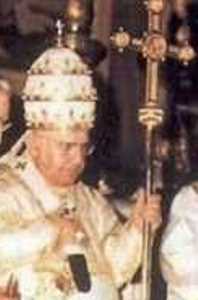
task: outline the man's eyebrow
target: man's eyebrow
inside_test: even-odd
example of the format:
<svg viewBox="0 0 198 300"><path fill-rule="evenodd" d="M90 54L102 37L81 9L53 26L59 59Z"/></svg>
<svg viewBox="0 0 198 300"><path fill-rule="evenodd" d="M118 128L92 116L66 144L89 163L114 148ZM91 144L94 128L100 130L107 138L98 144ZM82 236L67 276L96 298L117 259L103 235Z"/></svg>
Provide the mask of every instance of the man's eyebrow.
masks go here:
<svg viewBox="0 0 198 300"><path fill-rule="evenodd" d="M55 141L63 144L74 145L89 145L90 143L86 141L87 142L76 141L78 142L68 141L57 140Z"/></svg>

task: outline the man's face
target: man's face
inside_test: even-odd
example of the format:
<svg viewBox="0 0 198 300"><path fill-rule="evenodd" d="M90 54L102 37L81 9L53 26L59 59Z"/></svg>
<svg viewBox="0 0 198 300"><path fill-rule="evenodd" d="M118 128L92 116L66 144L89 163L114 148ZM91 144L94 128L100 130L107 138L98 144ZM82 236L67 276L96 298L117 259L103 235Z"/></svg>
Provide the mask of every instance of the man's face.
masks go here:
<svg viewBox="0 0 198 300"><path fill-rule="evenodd" d="M31 144L29 148L33 149L32 153L32 157L35 164L49 184L54 186L61 187L71 185L75 183L78 179L84 168L88 152L89 134L89 129L73 129L68 130L66 136L60 135L58 131L36 130L32 135Z"/></svg>

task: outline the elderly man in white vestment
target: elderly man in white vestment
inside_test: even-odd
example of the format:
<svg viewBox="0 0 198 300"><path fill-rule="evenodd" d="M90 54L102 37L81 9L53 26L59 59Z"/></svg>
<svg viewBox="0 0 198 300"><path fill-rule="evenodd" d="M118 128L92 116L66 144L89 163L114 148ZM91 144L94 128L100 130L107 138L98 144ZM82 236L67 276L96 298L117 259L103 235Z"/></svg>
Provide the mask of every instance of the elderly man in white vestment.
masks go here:
<svg viewBox="0 0 198 300"><path fill-rule="evenodd" d="M131 211L131 216L126 224L121 225L111 207L97 191L83 184L79 179L86 162L86 158L90 151L89 138L90 130L93 124L97 97L90 71L78 55L70 50L62 47L48 49L38 58L29 71L23 94L27 127L25 142L27 148L22 154L13 156L8 154L4 164L0 168L0 300L13 299L34 300L119 300L118 290L122 285L130 280L141 263L142 225L144 219L151 223L154 233L160 222L160 211L159 196L153 196L145 205L142 193Z"/></svg>
<svg viewBox="0 0 198 300"><path fill-rule="evenodd" d="M195 182L190 185L183 187L175 197L173 201L169 218L169 222L164 234L161 249L161 264L163 275L168 286L167 285L168 300L198 300L198 183Z"/></svg>

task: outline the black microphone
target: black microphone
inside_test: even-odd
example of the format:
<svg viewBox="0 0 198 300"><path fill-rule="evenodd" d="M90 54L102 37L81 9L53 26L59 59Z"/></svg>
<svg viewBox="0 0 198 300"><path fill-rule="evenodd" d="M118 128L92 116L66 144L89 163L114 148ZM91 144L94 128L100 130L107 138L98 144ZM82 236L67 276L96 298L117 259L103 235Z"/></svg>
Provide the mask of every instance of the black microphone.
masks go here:
<svg viewBox="0 0 198 300"><path fill-rule="evenodd" d="M91 287L91 281L90 274L88 268L86 259L84 255L82 254L73 254L68 256L68 259L73 278L77 287L79 291L86 293L90 291Z"/></svg>

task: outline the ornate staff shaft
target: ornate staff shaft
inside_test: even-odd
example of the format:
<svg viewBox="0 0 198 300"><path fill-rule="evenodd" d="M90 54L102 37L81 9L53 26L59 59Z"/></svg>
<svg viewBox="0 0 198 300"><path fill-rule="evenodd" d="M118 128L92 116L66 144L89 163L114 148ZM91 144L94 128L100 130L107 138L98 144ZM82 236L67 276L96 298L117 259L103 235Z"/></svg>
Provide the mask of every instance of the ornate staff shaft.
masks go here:
<svg viewBox="0 0 198 300"><path fill-rule="evenodd" d="M142 282L141 299L144 300L150 299L151 291L151 279L152 257L152 237L151 228L149 224L145 222L144 224L143 231L143 241L142 262ZM151 154L152 148L152 131L150 130L146 130L146 159L147 157L146 176L145 188L146 192L145 199L146 202L148 198L149 199L152 189L152 157L151 159L152 152Z"/></svg>
<svg viewBox="0 0 198 300"><path fill-rule="evenodd" d="M145 190L145 201L147 202L151 195L154 191L155 184L154 180L155 180L153 172L153 151L152 147L154 143L154 132L157 127L162 123L163 117L163 110L159 107L159 103L157 102L158 88L158 74L159 64L158 62L154 62L148 59L147 62L147 70L146 91L144 107L139 110L139 119L142 124L145 128L145 141L146 163ZM143 240L142 263L142 291L141 300L149 300L151 292L151 278L152 256L152 241L153 239L150 225L146 222L144 223Z"/></svg>

